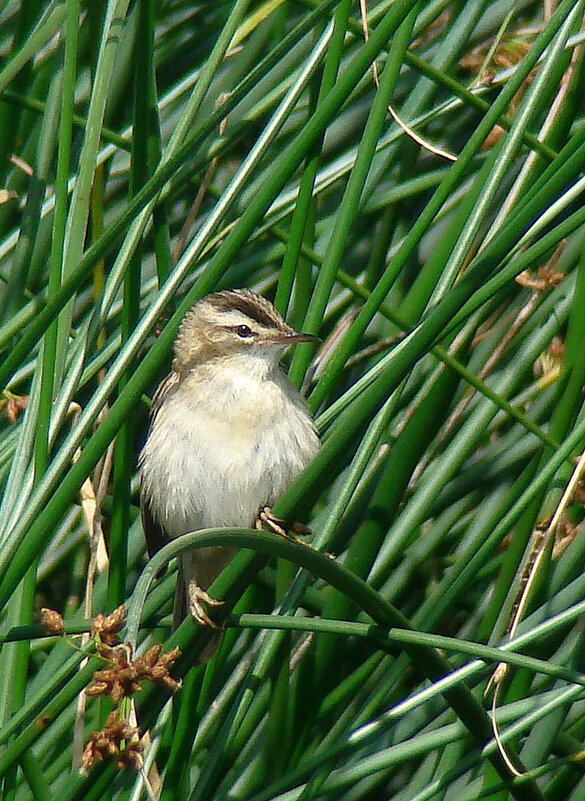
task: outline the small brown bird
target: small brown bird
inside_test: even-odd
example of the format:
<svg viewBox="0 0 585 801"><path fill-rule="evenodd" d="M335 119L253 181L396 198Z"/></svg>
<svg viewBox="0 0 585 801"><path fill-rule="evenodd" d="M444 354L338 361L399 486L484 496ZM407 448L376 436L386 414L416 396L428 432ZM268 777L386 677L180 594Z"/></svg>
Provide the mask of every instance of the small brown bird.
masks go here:
<svg viewBox="0 0 585 801"><path fill-rule="evenodd" d="M148 436L139 459L142 519L150 555L168 539L202 528L227 527L251 527L270 520L270 508L317 453L319 441L311 415L303 400L278 363L283 352L290 344L314 341L317 337L293 331L268 300L247 289L217 292L198 301L185 316L175 342L172 372L160 385L154 397ZM199 623L214 626L204 606L218 604L206 591L234 554L232 548L210 547L196 550L181 558L180 571L183 575L189 612Z"/></svg>

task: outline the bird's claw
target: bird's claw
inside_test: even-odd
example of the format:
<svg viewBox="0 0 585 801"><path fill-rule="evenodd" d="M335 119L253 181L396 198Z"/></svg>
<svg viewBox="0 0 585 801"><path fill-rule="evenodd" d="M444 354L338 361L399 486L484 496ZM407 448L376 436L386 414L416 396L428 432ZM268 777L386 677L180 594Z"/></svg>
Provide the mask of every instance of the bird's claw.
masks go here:
<svg viewBox="0 0 585 801"><path fill-rule="evenodd" d="M298 536L307 536L311 534L311 530L302 523L295 522L288 526L289 531L287 531L287 521L276 516L271 507L266 505L260 508L255 523L255 528L262 532L264 525L270 531L282 537L296 541L303 542L297 539ZM293 536L288 532L290 531Z"/></svg>
<svg viewBox="0 0 585 801"><path fill-rule="evenodd" d="M272 508L268 506L262 506L259 510L255 523L255 528L260 531L262 531L264 526L274 533L283 537L287 537L287 533L285 525L286 521L274 515Z"/></svg>
<svg viewBox="0 0 585 801"><path fill-rule="evenodd" d="M209 617L203 605L204 603L214 607L223 605L224 601L215 599L199 586L195 585L189 585L189 610L190 614L195 621L201 625L217 629L221 628L218 624Z"/></svg>

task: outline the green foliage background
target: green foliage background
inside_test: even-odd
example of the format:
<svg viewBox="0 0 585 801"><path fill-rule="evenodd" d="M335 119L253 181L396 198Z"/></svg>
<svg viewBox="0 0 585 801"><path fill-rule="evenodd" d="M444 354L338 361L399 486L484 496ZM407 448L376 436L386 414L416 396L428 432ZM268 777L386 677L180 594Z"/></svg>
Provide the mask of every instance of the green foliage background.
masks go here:
<svg viewBox="0 0 585 801"><path fill-rule="evenodd" d="M61 610L70 634L88 629L83 605L90 543L78 493L88 478L100 497L110 563L94 582L93 614L128 605L127 641L183 648L173 673L184 682L171 701L165 688L146 684L136 698L139 726L150 731L146 763L157 762L156 797L170 799L400 799L580 799L584 797L585 673L582 630L585 537L580 487L543 546L517 638L506 637L522 564L559 504L585 440L583 389L585 375L584 144L583 0L537 3L482 0L382 0L368 4L369 37L364 41L358 5L345 0L234 1L0 2L0 187L0 380L3 414L0 424L0 774L4 799L135 799L147 797L143 776L103 761L83 777L72 763L77 698L101 664L38 627L41 605ZM305 391L323 438L323 449L275 510L312 526L312 548L249 531L204 532L174 543L146 568L137 497L136 456L146 429L148 400L167 368L176 327L188 305L211 290L246 285L268 295L292 324L327 341L316 372L309 347L290 355L290 375ZM210 635L187 620L171 638L169 624L178 549L229 540L243 548L211 590L225 600L226 631L215 657L205 666L194 666ZM508 761L493 739L486 685L499 661L511 666L494 706ZM454 163L421 147L392 120L388 103L421 135L458 157ZM106 699L88 699L81 739L102 726L111 708ZM100 486L94 472L115 437L111 478ZM376 90L370 69L375 58L381 77ZM529 286L514 279L531 270ZM165 559L170 571L153 581Z"/></svg>

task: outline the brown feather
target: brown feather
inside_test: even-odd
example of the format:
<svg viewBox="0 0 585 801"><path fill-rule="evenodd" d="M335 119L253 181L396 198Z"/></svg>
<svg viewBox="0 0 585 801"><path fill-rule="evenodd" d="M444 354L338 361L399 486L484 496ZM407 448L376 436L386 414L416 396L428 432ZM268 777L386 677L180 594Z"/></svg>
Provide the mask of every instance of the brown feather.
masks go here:
<svg viewBox="0 0 585 801"><path fill-rule="evenodd" d="M229 311L236 310L262 325L288 331L289 327L271 303L263 297L249 290L243 289L218 292L208 296L205 300L220 311Z"/></svg>
<svg viewBox="0 0 585 801"><path fill-rule="evenodd" d="M180 375L177 371L173 370L159 385L153 397L150 413L149 435L157 414L164 401L176 388L180 382Z"/></svg>
<svg viewBox="0 0 585 801"><path fill-rule="evenodd" d="M150 558L168 542L169 540L161 525L155 520L151 512L150 505L146 497L144 492L141 492L141 514L143 529L147 546L147 550ZM155 418L164 400L170 393L174 391L180 380L178 372L172 371L160 384L154 395L150 411L150 419L149 434Z"/></svg>
<svg viewBox="0 0 585 801"><path fill-rule="evenodd" d="M147 500L146 501L142 495L141 500L141 514L142 524L148 552L150 558L166 544L169 540L161 526L154 519L151 513L150 506Z"/></svg>

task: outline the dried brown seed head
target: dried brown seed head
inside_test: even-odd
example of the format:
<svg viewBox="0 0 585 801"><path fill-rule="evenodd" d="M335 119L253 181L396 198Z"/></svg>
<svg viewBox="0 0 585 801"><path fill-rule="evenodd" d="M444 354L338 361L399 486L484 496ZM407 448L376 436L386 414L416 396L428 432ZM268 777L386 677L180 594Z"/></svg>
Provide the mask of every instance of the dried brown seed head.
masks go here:
<svg viewBox="0 0 585 801"><path fill-rule="evenodd" d="M101 613L96 616L93 622L91 631L92 637L101 639L102 642L112 645L118 644L120 641L117 635L124 625L126 613L124 605L120 605L110 614L106 616Z"/></svg>
<svg viewBox="0 0 585 801"><path fill-rule="evenodd" d="M40 619L41 625L43 625L49 634L60 636L64 635L64 623L62 615L55 610L46 607L42 607L40 615Z"/></svg>
<svg viewBox="0 0 585 801"><path fill-rule="evenodd" d="M108 717L103 729L92 733L82 756L81 772L86 774L91 766L97 761L101 761L107 758L113 758L120 769L128 766L138 769L142 764L143 745L140 741L138 729L130 724L128 720L119 718L119 710L114 710Z"/></svg>

